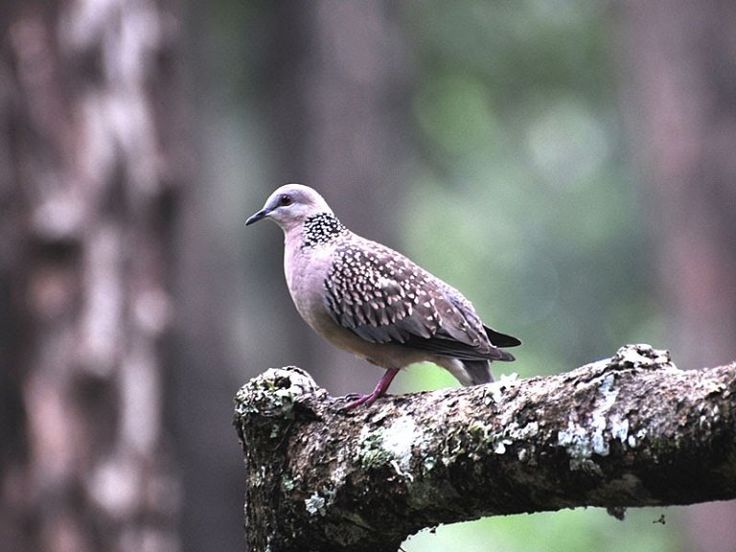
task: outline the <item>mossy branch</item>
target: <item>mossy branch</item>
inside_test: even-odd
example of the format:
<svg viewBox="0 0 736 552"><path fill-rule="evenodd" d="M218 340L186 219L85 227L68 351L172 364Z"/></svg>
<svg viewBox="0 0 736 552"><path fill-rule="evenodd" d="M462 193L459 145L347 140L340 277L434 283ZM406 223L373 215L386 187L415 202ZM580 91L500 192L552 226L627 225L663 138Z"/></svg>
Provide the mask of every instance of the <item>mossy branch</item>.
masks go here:
<svg viewBox="0 0 736 552"><path fill-rule="evenodd" d="M644 344L622 347L615 356L559 375L522 380L506 379L487 385L383 398L370 407L344 412L345 399L331 397L299 368L271 369L247 383L237 394L235 422L244 449L246 464L246 533L250 550L274 552L316 550L395 551L406 537L423 528L492 515L546 511L583 506L599 506L621 516L625 507L684 504L736 498L736 365L685 372L674 367L667 353Z"/></svg>

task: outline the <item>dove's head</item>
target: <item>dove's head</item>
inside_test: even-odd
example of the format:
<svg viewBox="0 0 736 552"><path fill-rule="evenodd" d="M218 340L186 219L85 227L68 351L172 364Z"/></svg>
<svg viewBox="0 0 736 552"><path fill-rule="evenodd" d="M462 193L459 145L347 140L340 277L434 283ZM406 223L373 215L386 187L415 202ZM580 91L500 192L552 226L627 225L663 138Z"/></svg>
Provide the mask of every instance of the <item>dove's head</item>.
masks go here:
<svg viewBox="0 0 736 552"><path fill-rule="evenodd" d="M264 207L246 220L246 226L266 218L271 219L286 232L294 228L299 227L309 218L324 213L332 215L332 210L321 195L313 189L307 186L299 184L287 184L275 190L265 202Z"/></svg>

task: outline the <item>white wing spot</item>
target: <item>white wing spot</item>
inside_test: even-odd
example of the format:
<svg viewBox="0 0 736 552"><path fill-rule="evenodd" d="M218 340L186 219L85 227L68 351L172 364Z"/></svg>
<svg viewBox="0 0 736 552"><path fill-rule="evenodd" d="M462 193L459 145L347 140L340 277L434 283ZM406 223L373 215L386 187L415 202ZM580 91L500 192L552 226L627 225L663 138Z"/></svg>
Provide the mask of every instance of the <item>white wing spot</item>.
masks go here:
<svg viewBox="0 0 736 552"><path fill-rule="evenodd" d="M382 288L384 288L398 286L398 284L395 280L381 276L376 282L377 287Z"/></svg>

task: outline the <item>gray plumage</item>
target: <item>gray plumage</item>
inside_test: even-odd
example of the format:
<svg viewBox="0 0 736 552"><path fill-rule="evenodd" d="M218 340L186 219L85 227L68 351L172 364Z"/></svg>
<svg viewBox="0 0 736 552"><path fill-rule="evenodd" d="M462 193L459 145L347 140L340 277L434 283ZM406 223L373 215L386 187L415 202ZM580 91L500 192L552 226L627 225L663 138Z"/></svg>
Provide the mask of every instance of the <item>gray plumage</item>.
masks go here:
<svg viewBox="0 0 736 552"><path fill-rule="evenodd" d="M469 301L458 291L392 249L354 234L339 221L321 196L311 188L294 183L278 188L268 199L263 209L249 218L246 225L268 217L281 226L285 234L285 273L290 293L299 312L310 326L338 347L349 350L387 370L374 392L355 401L350 407L372 402L385 391L398 370L412 363L427 360L445 367L465 386L493 381L488 362L515 360L511 354L499 348L520 345L519 339L499 333L483 324Z"/></svg>

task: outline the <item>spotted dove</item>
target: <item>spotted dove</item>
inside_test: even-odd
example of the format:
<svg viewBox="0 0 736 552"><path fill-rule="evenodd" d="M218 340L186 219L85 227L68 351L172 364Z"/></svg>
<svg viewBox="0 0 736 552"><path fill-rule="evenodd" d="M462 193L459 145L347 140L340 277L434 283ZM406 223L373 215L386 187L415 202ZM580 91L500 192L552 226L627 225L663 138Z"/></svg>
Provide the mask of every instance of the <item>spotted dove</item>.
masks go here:
<svg viewBox="0 0 736 552"><path fill-rule="evenodd" d="M493 381L488 361L512 361L515 357L498 347L513 347L521 344L517 338L497 332L483 324L470 302L458 291L392 249L354 234L341 223L323 198L314 189L298 184L287 184L274 191L262 209L247 219L246 226L268 217L277 223L285 233L284 269L289 292L300 315L315 331L336 346L349 351L387 370L371 394L362 396L347 405L348 409L371 404L385 392L400 369L419 361L430 361L445 368L465 386Z"/></svg>

